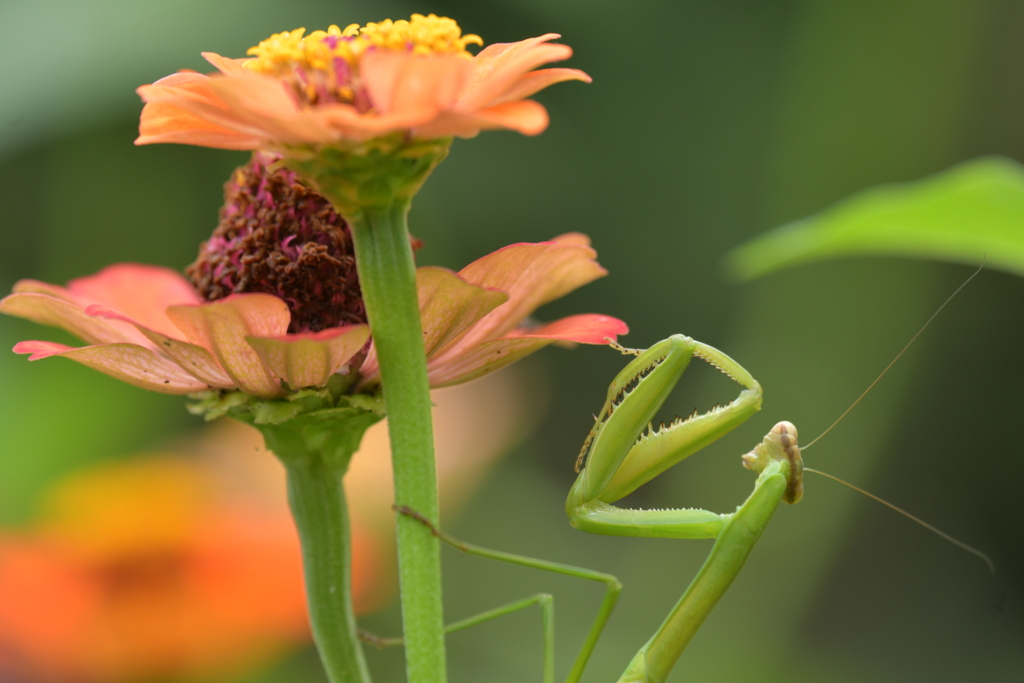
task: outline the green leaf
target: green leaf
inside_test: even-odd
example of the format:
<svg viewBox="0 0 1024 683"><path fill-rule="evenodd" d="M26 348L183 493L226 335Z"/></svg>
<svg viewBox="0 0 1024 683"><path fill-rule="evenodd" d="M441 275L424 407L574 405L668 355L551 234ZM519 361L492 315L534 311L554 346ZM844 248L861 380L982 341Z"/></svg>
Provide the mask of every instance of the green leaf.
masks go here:
<svg viewBox="0 0 1024 683"><path fill-rule="evenodd" d="M941 173L913 182L885 185L867 189L813 216L776 228L732 250L725 257L725 267L733 280L746 281L789 266L831 258L858 255L905 256L977 264L987 257L988 266L1024 276L1024 167L1010 159L992 156L965 162Z"/></svg>

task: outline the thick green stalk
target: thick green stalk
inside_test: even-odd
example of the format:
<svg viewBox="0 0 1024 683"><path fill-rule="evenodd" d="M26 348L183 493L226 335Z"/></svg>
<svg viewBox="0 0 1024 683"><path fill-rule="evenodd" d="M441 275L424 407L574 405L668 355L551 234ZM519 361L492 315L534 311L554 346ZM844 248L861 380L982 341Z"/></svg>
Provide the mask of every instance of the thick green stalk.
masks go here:
<svg viewBox="0 0 1024 683"><path fill-rule="evenodd" d="M306 594L312 632L330 683L369 683L370 679L357 632L351 596L351 549L348 513L342 478L366 430L384 416L373 400L357 400L344 394L344 378L336 375L324 389L300 391L283 400L258 400L238 393L212 397L193 408L213 415L228 414L259 429L263 434L268 449L275 453L286 468L289 500L302 548Z"/></svg>
<svg viewBox="0 0 1024 683"><path fill-rule="evenodd" d="M301 542L307 597L313 634L324 668L331 683L370 683L369 674L357 633L351 598L350 571L351 559L349 523L341 472L320 458L313 457L286 461L289 502Z"/></svg>
<svg viewBox="0 0 1024 683"><path fill-rule="evenodd" d="M367 208L345 214L353 234L362 292L377 354L388 419L394 475L395 503L415 510L437 526L439 520L429 388L420 319L414 265L406 220L411 197L396 197L388 206ZM397 519L399 573L408 680L412 683L442 683L446 679L439 542L425 526L402 514Z"/></svg>
<svg viewBox="0 0 1024 683"><path fill-rule="evenodd" d="M328 199L348 223L352 233L361 289L378 359L391 441L396 504L410 507L435 524L439 521L429 388L419 312L414 263L406 221L411 200L435 166L447 156L452 138L417 140L400 133L360 143L318 148L296 148L286 153L284 163L304 177ZM446 681L439 542L426 527L405 516L398 516L397 539L407 674L410 683L442 683Z"/></svg>

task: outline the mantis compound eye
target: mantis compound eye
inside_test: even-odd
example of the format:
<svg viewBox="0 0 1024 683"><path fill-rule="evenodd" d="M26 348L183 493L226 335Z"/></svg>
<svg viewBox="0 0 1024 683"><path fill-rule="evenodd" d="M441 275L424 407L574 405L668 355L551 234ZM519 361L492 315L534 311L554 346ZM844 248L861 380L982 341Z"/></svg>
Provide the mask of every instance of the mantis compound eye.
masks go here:
<svg viewBox="0 0 1024 683"><path fill-rule="evenodd" d="M781 443L785 447L789 447L790 443L795 447L798 436L797 429L794 424L788 421L781 421L771 429L770 433L779 435Z"/></svg>
<svg viewBox="0 0 1024 683"><path fill-rule="evenodd" d="M791 422L783 421L776 424L770 431L770 435L776 435L785 458L789 461L790 469L786 492L783 499L786 503L793 504L799 502L803 494L803 485L802 481L803 465L800 449L798 445L798 436L796 427Z"/></svg>

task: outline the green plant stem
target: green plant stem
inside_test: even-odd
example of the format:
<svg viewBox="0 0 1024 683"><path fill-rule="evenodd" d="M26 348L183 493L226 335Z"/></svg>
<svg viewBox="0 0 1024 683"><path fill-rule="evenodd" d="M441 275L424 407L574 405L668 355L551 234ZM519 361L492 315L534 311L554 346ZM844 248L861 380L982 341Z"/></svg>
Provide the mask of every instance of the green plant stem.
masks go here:
<svg viewBox="0 0 1024 683"><path fill-rule="evenodd" d="M393 464L396 505L409 506L437 526L439 520L429 388L418 303L413 257L406 222L411 197L397 197L387 205L345 213L353 235L362 292L377 354L388 419ZM407 671L409 683L442 683L446 680L439 542L424 525L401 514L397 520L398 559Z"/></svg>
<svg viewBox="0 0 1024 683"><path fill-rule="evenodd" d="M349 523L341 473L319 457L286 460L289 502L301 542L307 597L313 634L325 670L331 683L370 683L369 674L357 633L351 598L350 571L351 557Z"/></svg>

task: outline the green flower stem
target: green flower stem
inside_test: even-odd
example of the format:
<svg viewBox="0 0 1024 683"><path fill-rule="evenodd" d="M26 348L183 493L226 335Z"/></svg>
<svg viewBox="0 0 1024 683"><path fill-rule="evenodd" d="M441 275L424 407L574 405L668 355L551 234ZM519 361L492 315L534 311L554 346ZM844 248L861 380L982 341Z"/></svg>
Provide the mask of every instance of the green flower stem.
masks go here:
<svg viewBox="0 0 1024 683"><path fill-rule="evenodd" d="M284 164L296 171L328 198L349 224L353 239L361 288L377 354L391 442L396 504L407 506L438 525L438 508L429 387L420 320L414 264L406 220L411 200L431 172L447 155L452 138L415 140L402 133L358 143L319 148L297 148L285 151ZM397 516L397 540L407 675L409 683L442 683L446 680L439 541L421 524L406 515Z"/></svg>
<svg viewBox="0 0 1024 683"><path fill-rule="evenodd" d="M413 258L406 222L411 197L396 197L388 205L346 212L353 236L362 292L377 353L391 442L396 504L411 507L437 526L439 519L429 387L423 343ZM442 683L446 680L439 542L426 526L405 515L397 515L397 534L400 584L408 680L412 683Z"/></svg>
<svg viewBox="0 0 1024 683"><path fill-rule="evenodd" d="M284 400L262 400L237 392L223 396L209 395L192 407L195 412L205 412L208 417L226 413L259 429L263 434L268 449L274 453L286 468L289 500L302 548L306 593L312 632L330 683L369 683L370 679L357 632L351 597L350 565L351 561L349 522L342 478L366 430L384 417L381 407L373 397L345 395L345 378L336 375L323 389L299 391Z"/></svg>
<svg viewBox="0 0 1024 683"><path fill-rule="evenodd" d="M319 457L285 460L290 505L301 542L308 605L313 634L324 668L331 683L369 683L370 677L358 638L351 597L350 573L351 551L348 513L341 473Z"/></svg>

